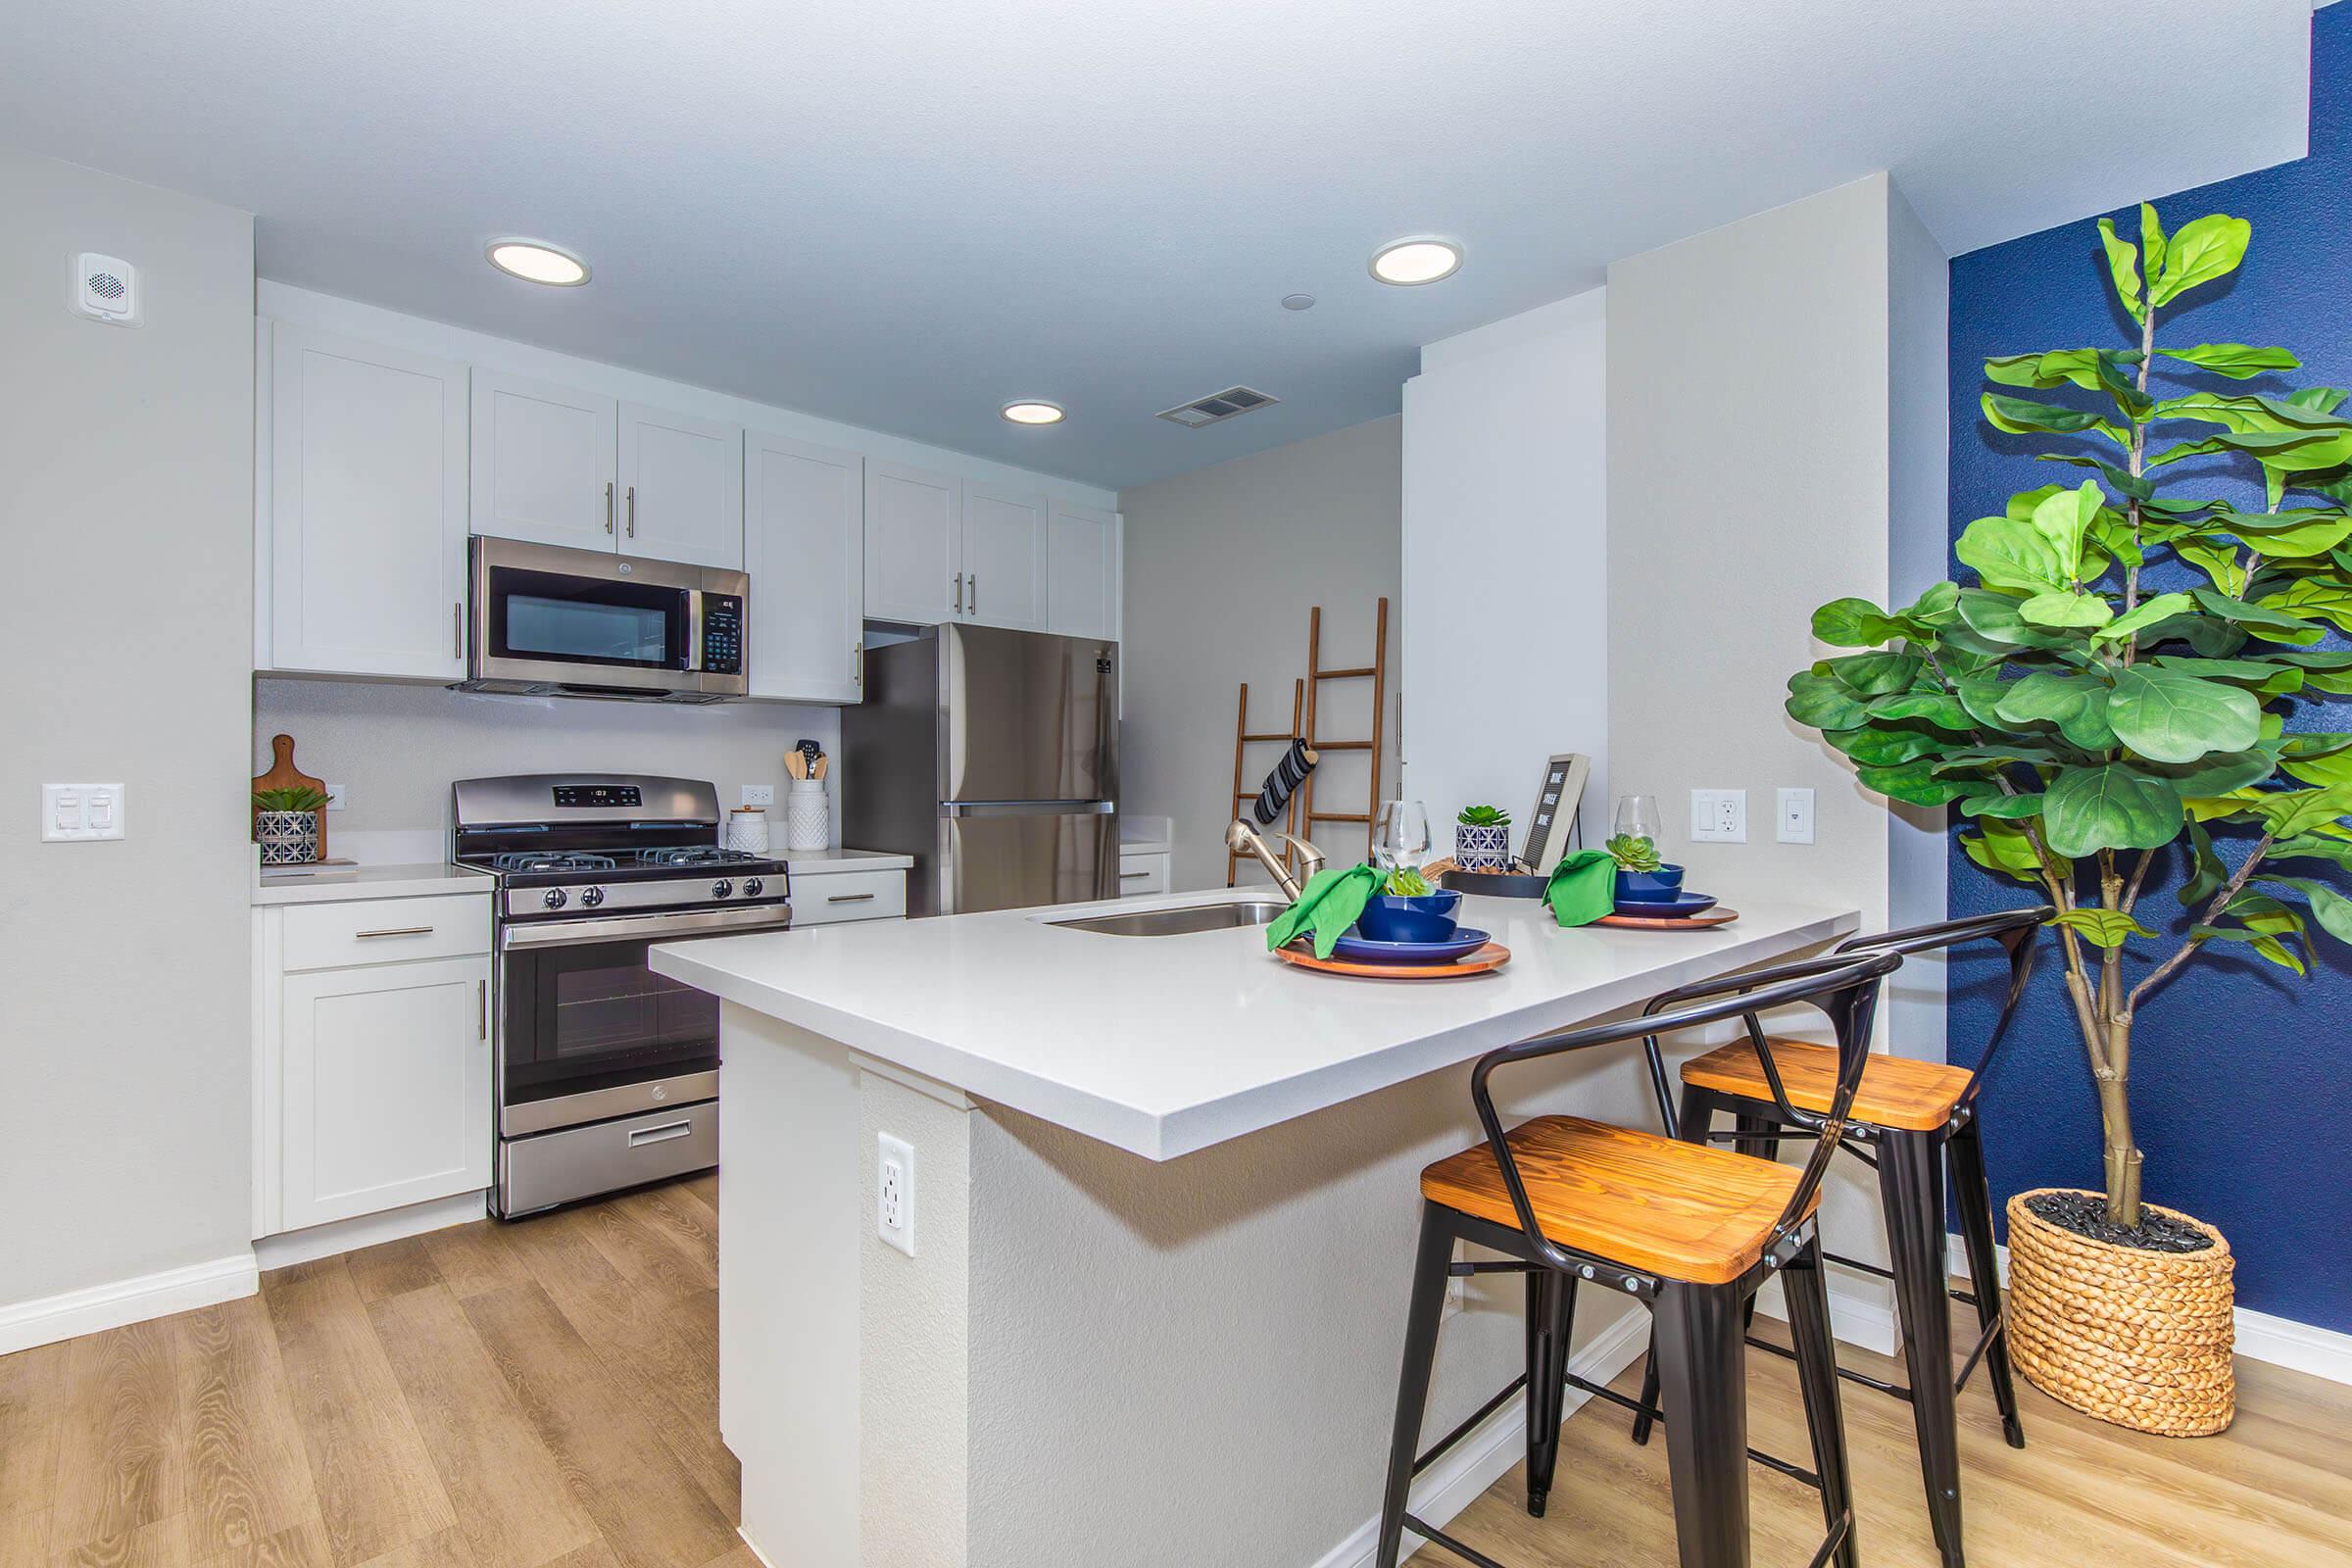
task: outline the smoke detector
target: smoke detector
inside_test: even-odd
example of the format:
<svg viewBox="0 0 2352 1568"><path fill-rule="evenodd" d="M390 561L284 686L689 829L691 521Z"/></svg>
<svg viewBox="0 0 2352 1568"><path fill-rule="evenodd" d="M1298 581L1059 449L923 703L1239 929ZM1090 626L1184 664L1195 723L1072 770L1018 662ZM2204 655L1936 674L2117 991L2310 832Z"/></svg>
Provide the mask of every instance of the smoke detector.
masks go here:
<svg viewBox="0 0 2352 1568"><path fill-rule="evenodd" d="M96 253L80 253L76 259L74 277L75 309L83 316L116 324L136 325L140 318L137 269L120 259Z"/></svg>
<svg viewBox="0 0 2352 1568"><path fill-rule="evenodd" d="M1278 403L1281 399L1245 386L1236 386L1161 412L1155 416L1196 429Z"/></svg>

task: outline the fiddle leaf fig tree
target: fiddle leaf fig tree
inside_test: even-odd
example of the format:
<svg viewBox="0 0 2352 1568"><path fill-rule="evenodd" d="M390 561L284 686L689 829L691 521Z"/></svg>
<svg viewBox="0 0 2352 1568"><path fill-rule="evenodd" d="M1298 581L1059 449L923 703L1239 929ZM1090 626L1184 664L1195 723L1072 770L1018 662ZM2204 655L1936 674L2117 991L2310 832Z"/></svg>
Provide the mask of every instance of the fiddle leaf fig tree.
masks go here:
<svg viewBox="0 0 2352 1568"><path fill-rule="evenodd" d="M1842 598L1814 612L1814 636L1854 652L1820 662L1790 679L1786 710L1852 760L1867 787L1916 806L1953 805L1970 821L1960 845L1977 864L2038 889L2053 906L2068 991L2094 1076L2103 1127L2107 1217L2138 1226L2142 1156L2133 1140L2128 1084L2136 1010L2188 961L2227 948L2304 974L2312 928L2352 944L2352 903L2337 889L2352 861L2352 735L2288 725L2310 701L2352 693L2352 431L2342 388L2258 391L2239 385L2301 368L2285 348L2178 340L2171 318L2192 291L2230 275L2245 257L2251 225L2224 214L2200 218L2167 236L2153 208L2142 205L2136 244L2104 219L2097 227L2116 297L2136 327L2137 342L2005 356L1986 361L1983 417L1999 432L2062 437L2040 460L2087 471L2078 483L2041 485L1966 526L1954 551L1970 581L1939 583L1899 611ZM2143 887L2178 845L2185 878L2177 895L2193 915L2182 936L2163 938L2136 912ZM2255 511L2209 492L2228 477L2259 481L2221 488L2263 502Z"/></svg>

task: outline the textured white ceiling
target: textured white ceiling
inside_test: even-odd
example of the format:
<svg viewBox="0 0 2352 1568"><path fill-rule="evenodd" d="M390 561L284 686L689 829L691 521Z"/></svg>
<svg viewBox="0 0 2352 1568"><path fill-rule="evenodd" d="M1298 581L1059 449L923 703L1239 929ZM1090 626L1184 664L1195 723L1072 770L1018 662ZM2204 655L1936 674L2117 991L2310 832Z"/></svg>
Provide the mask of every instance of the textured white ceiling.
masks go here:
<svg viewBox="0 0 2352 1568"><path fill-rule="evenodd" d="M0 36L0 137L256 212L263 274L1105 485L1128 485L1393 412L1420 345L1590 285L1608 262L1886 167L1951 253L2300 154L2304 139L2310 0L2144 0L2095 7L2037 0L1563 0L1452 4L1430 0L929 0L813 5L766 0L114 0L93 8L12 0ZM561 240L592 261L590 288L547 291L493 274L481 246L508 231ZM1464 237L1469 264L1446 283L1397 291L1365 275L1376 243L1421 230ZM1151 417L1157 410L1238 381L1276 393L1283 406L1196 433ZM1016 395L1065 403L1062 427L1010 429L995 412ZM1320 298L1306 314L1278 308L1295 289Z"/></svg>

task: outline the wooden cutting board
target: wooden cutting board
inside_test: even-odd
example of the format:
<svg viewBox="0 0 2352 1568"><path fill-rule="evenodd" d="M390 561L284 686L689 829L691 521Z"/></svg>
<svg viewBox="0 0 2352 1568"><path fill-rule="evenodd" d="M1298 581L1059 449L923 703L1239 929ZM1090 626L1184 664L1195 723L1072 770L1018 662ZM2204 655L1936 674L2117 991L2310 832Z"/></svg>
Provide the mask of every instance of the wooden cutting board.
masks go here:
<svg viewBox="0 0 2352 1568"><path fill-rule="evenodd" d="M294 763L294 739L282 733L272 737L273 764L268 771L254 777L251 788L253 793L281 788L309 788L324 793L325 785L321 780L301 771ZM314 813L317 822L319 860L327 858L327 839L326 812L323 806ZM258 838L258 807L252 812L255 819L249 826L249 837Z"/></svg>

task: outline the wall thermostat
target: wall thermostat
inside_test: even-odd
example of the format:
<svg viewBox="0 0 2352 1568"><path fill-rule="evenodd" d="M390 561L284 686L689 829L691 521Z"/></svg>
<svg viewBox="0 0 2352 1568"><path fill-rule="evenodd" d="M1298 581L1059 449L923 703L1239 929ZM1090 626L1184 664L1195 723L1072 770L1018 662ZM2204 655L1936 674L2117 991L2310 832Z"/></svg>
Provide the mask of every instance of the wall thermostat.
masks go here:
<svg viewBox="0 0 2352 1568"><path fill-rule="evenodd" d="M80 253L75 261L74 297L77 310L89 318L118 324L133 325L139 321L139 285L136 268L120 259L96 253Z"/></svg>

